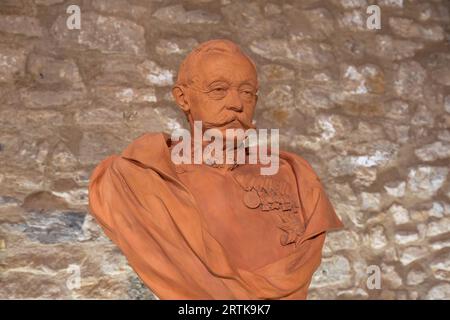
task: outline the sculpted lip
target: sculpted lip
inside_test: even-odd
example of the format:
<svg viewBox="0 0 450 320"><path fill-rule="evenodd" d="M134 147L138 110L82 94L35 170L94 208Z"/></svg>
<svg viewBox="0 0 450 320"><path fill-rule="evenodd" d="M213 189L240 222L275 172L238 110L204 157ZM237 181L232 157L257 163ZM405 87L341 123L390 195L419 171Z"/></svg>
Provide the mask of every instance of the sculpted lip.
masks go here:
<svg viewBox="0 0 450 320"><path fill-rule="evenodd" d="M254 128L254 126L252 125L250 125L244 121L243 121L237 117L236 117L231 121L229 121L223 125L221 126L232 128L242 128L246 129L250 128Z"/></svg>
<svg viewBox="0 0 450 320"><path fill-rule="evenodd" d="M234 128L239 128L243 127L243 125L239 120L235 119L225 124L223 127Z"/></svg>
<svg viewBox="0 0 450 320"><path fill-rule="evenodd" d="M174 164L200 164L212 161L217 164L257 164L270 165L267 167L262 167L260 173L263 175L273 175L278 172L279 158L279 129L273 129L269 130L265 129L258 130L250 128L244 130L238 120L234 120L225 127L215 128L204 130L202 121L194 121L194 125L191 131L184 129L178 129L173 131L170 139L174 145L171 151L171 159ZM248 150L250 157L244 156ZM230 127L234 124L237 128ZM226 154L221 153L226 149Z"/></svg>

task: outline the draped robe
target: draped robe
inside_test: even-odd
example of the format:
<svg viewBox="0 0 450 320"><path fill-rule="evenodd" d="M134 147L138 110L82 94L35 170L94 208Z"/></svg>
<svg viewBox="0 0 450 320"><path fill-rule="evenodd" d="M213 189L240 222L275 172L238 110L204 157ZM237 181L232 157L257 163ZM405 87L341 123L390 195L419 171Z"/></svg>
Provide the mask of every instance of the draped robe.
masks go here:
<svg viewBox="0 0 450 320"><path fill-rule="evenodd" d="M245 246L258 249L258 245L264 245L272 235L266 228L260 230L256 222L247 222L248 232L238 232L239 223L245 223L251 214L244 212L232 213L243 219L235 225L217 224L212 229L210 207L202 205L201 201L208 201L211 190L206 188L214 188L214 179L209 176L204 188L194 192L187 182L187 178L181 179L182 170L170 160L170 139L161 133L146 133L135 140L119 155L112 155L100 162L91 175L89 187L89 209L108 237L118 246L142 281L161 299L305 299L313 274L321 262L322 249L327 231L340 228L342 224L335 212L318 177L310 165L301 157L292 153L281 151L280 158L285 168L290 168L298 210L297 215L301 232L296 233L295 242L269 245L267 250L280 250L277 258L270 262L258 258L261 254L243 263L238 262L239 241ZM269 212L255 212L251 219L267 219ZM227 243L227 231L236 233L236 243ZM192 181L202 177L200 170ZM240 170L244 170L251 164L244 164ZM225 208L218 203L217 210Z"/></svg>

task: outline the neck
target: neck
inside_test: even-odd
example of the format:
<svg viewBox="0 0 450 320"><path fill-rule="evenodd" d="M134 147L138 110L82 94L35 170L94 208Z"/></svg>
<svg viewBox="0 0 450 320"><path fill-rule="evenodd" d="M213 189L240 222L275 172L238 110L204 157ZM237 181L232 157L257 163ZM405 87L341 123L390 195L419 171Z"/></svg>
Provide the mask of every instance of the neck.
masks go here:
<svg viewBox="0 0 450 320"><path fill-rule="evenodd" d="M233 141L233 143L228 146L224 138L221 144L222 148L215 148L218 146L213 143L216 141L202 141L196 144L192 140L191 147L191 156L194 160L194 153L197 152L201 153L202 164L210 166L216 168L220 170L231 170L235 168L238 164L239 160L243 161L242 160L242 156L245 160L246 154L246 150L243 142L237 143L237 141Z"/></svg>

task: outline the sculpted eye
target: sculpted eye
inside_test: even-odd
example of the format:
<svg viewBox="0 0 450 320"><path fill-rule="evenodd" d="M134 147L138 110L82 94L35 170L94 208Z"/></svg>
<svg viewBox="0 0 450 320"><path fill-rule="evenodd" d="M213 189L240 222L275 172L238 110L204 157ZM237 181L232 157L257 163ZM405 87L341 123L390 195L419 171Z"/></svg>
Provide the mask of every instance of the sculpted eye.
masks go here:
<svg viewBox="0 0 450 320"><path fill-rule="evenodd" d="M246 99L253 99L255 95L255 92L253 90L249 89L245 89L240 91L241 97L242 97Z"/></svg>
<svg viewBox="0 0 450 320"><path fill-rule="evenodd" d="M211 89L208 94L209 94L210 97L214 99L220 99L224 98L227 94L228 87L219 86L217 87L211 88Z"/></svg>
<svg viewBox="0 0 450 320"><path fill-rule="evenodd" d="M220 87L216 88L215 87L212 91L212 92L217 93L224 93L226 90L226 88Z"/></svg>

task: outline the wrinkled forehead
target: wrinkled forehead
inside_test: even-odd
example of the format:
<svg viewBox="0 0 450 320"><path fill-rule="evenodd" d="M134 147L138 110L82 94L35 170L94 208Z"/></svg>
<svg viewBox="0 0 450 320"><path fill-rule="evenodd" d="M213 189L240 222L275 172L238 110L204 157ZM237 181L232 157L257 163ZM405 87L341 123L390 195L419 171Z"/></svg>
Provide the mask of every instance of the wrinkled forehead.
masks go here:
<svg viewBox="0 0 450 320"><path fill-rule="evenodd" d="M204 87L216 81L225 81L231 84L236 84L249 83L256 87L258 86L257 79L257 74L254 65L246 56L241 53L215 52L208 52L200 55L193 64L190 69L190 78L195 84Z"/></svg>

